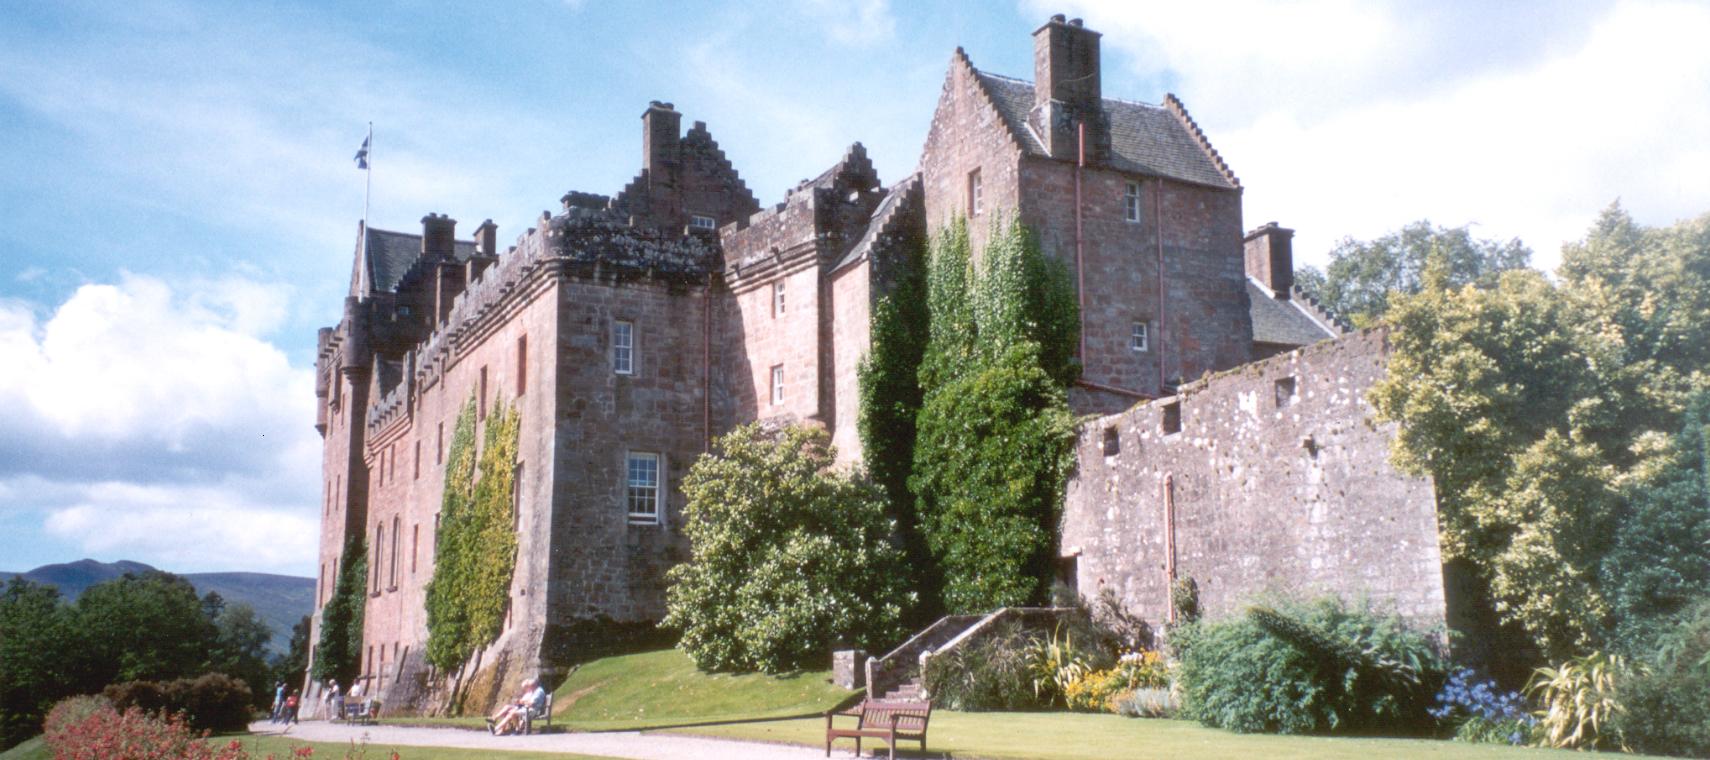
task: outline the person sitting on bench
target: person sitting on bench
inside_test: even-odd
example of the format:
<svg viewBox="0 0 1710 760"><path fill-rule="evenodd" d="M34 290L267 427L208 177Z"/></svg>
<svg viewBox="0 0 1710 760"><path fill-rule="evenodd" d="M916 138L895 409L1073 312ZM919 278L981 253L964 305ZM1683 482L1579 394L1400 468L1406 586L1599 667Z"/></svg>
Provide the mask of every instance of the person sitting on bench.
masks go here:
<svg viewBox="0 0 1710 760"><path fill-rule="evenodd" d="M522 685L524 692L517 700L504 706L488 720L491 732L496 735L520 732L531 710L538 712L544 709L547 693L535 678L525 679Z"/></svg>

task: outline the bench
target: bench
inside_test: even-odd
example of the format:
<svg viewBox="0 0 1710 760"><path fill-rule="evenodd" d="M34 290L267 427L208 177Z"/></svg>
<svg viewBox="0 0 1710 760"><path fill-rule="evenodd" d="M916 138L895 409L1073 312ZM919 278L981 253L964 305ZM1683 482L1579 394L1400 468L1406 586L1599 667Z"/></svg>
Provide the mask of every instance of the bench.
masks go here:
<svg viewBox="0 0 1710 760"><path fill-rule="evenodd" d="M862 738L882 739L887 741L891 760L896 756L896 745L899 740L918 741L922 752L926 751L926 734L931 712L931 701L879 700L866 700L849 710L835 710L826 712L826 755L830 757L832 742L838 738L855 738L855 755L860 756ZM837 727L833 719L839 716L854 717L857 721L854 727Z"/></svg>
<svg viewBox="0 0 1710 760"><path fill-rule="evenodd" d="M372 724L376 722L380 706L380 701L376 699L363 699L359 698L354 700L347 700L344 704L344 714L342 718L348 723L355 723Z"/></svg>
<svg viewBox="0 0 1710 760"><path fill-rule="evenodd" d="M531 707L527 710L524 719L523 734L533 734L533 725L536 720L543 720L547 728L551 728L553 694L547 693L543 707L538 712Z"/></svg>

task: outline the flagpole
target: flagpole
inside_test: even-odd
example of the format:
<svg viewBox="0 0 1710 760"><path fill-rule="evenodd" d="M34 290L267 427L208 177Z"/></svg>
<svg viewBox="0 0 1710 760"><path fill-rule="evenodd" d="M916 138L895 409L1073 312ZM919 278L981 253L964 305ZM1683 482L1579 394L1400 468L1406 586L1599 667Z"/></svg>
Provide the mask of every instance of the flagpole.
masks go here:
<svg viewBox="0 0 1710 760"><path fill-rule="evenodd" d="M365 190L362 247L362 259L360 263L359 282L359 298L366 298L368 258L369 220L372 179L372 123L370 120L367 138L364 143L365 149L364 167L365 179Z"/></svg>

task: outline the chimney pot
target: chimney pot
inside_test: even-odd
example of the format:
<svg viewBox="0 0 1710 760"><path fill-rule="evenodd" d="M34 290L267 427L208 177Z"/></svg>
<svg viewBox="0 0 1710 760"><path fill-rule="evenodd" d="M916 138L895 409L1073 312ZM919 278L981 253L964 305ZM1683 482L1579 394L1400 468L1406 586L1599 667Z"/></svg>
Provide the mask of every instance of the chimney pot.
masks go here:
<svg viewBox="0 0 1710 760"><path fill-rule="evenodd" d="M1051 16L1050 20L1051 22L1062 23L1065 21L1065 15L1059 13Z"/></svg>
<svg viewBox="0 0 1710 760"><path fill-rule="evenodd" d="M1082 18L1075 18L1068 21L1068 25L1075 27L1083 27L1084 23Z"/></svg>

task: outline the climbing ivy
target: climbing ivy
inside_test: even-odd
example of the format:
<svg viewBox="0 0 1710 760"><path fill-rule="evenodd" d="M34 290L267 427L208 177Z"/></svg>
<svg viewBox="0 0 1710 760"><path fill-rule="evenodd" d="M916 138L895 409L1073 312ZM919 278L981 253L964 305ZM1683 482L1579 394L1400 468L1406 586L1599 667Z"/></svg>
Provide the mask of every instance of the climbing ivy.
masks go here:
<svg viewBox="0 0 1710 760"><path fill-rule="evenodd" d="M311 676L317 681L334 679L347 686L359 675L366 596L364 592L367 576L366 548L361 535L348 536L343 551L343 560L336 578L334 593L322 609L320 635L315 651Z"/></svg>
<svg viewBox="0 0 1710 760"><path fill-rule="evenodd" d="M476 402L472 396L459 413L449 450L438 532L435 568L425 596L429 637L425 653L430 664L443 671L451 671L469 660L475 652L495 641L503 628L517 551L513 509L520 417L513 407L495 402L485 425L480 453L475 450Z"/></svg>

